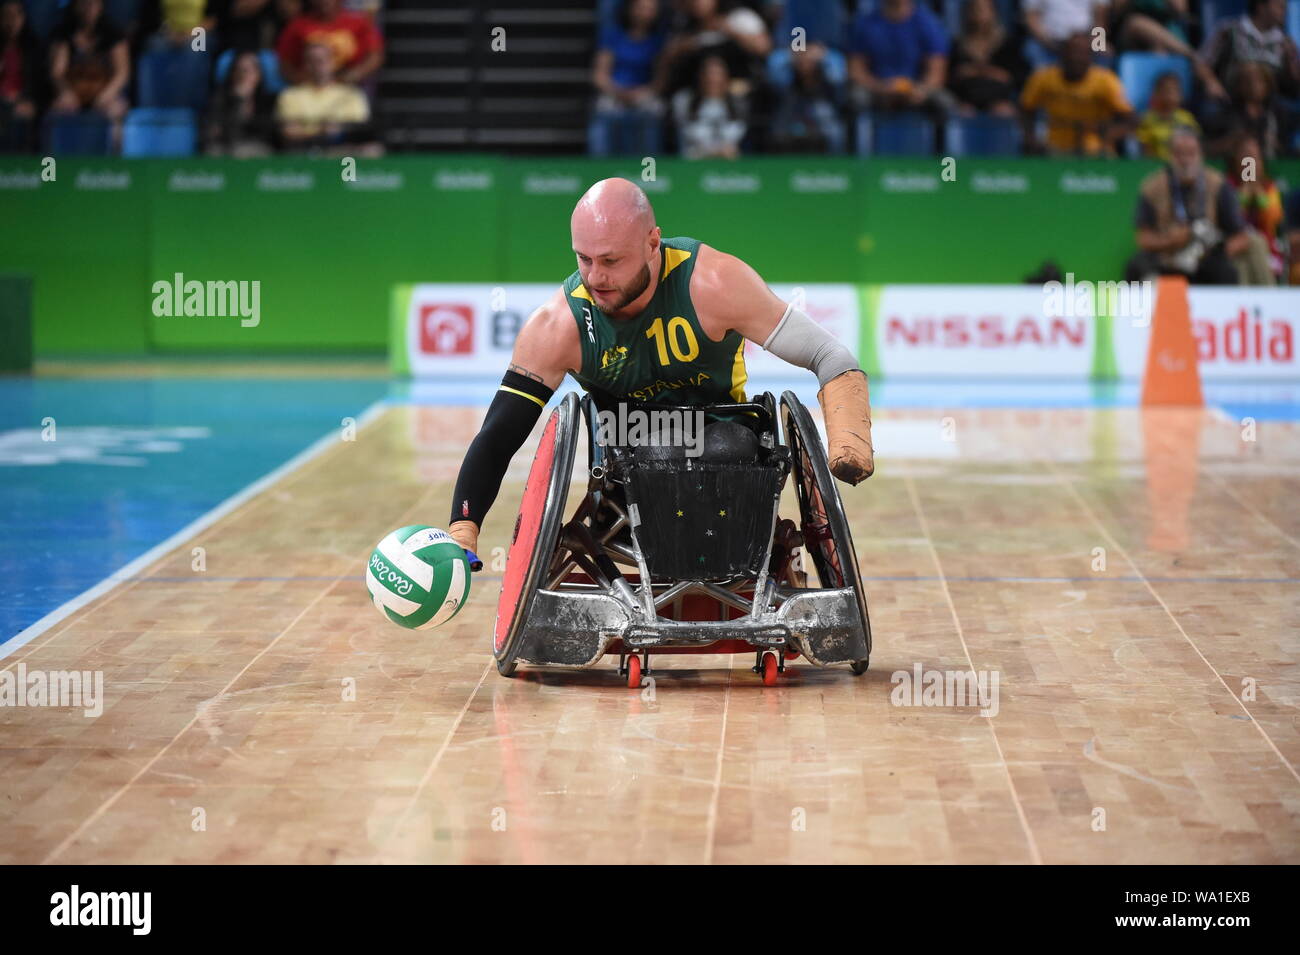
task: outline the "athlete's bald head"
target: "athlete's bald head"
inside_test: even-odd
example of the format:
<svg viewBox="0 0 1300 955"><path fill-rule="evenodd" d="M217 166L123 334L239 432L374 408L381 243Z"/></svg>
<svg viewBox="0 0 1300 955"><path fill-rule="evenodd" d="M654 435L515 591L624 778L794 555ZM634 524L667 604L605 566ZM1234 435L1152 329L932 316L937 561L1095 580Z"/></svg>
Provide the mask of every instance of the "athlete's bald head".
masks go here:
<svg viewBox="0 0 1300 955"><path fill-rule="evenodd" d="M571 222L575 229L579 224L605 227L643 229L647 231L655 225L653 210L648 198L642 189L627 179L619 178L608 178L600 181L591 186L575 206Z"/></svg>
<svg viewBox="0 0 1300 955"><path fill-rule="evenodd" d="M620 310L639 297L651 283L652 268L658 265L660 234L649 199L641 188L626 179L612 178L598 181L578 201L571 218L571 231L573 247L585 286L601 310L610 313Z"/></svg>

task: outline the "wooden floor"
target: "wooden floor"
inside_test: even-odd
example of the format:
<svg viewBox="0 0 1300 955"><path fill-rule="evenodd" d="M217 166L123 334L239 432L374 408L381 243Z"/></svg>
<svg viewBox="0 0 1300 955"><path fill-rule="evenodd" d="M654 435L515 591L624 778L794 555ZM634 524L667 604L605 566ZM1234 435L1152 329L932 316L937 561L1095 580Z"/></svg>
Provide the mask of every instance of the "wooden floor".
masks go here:
<svg viewBox="0 0 1300 955"><path fill-rule="evenodd" d="M108 704L97 720L68 709L0 708L0 862L132 863L521 862L1300 863L1300 589L1300 428L1262 421L1255 441L1243 441L1238 424L1212 412L1110 410L998 410L877 412L878 475L845 491L871 609L876 648L866 676L794 664L776 688L763 688L748 657L682 657L657 667L653 690L629 691L607 667L500 678L488 651L500 573L477 576L471 605L444 630L410 634L379 619L360 579L371 546L398 525L446 521L451 482L483 410L399 407L289 475L132 581L121 585L2 661L3 668L103 670ZM915 669L998 674L997 715L985 718L974 706L894 706L892 674ZM520 453L483 534L484 557L505 546L531 453ZM191 570L191 546L206 547L206 572Z"/></svg>

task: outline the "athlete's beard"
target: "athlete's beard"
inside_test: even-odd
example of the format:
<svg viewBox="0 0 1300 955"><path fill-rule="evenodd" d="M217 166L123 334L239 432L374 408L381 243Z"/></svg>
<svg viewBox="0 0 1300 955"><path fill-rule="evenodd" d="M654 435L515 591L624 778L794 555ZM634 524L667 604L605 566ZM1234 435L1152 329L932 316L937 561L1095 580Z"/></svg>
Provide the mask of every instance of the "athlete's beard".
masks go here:
<svg viewBox="0 0 1300 955"><path fill-rule="evenodd" d="M642 271L630 285L618 289L620 297L615 304L601 306L603 311L607 313L619 311L641 296L649 286L651 279L651 272L648 265L644 265Z"/></svg>

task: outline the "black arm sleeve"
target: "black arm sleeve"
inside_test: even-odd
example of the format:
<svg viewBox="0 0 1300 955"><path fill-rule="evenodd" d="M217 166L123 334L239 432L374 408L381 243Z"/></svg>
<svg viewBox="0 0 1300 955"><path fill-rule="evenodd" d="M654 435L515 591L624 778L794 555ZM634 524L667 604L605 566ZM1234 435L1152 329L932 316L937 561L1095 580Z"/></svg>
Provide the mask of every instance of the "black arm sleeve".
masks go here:
<svg viewBox="0 0 1300 955"><path fill-rule="evenodd" d="M498 494L502 480L512 458L527 438L553 392L542 383L508 370L486 414L483 425L469 448L458 476L451 511L451 523L461 520L469 520L481 527L485 516Z"/></svg>

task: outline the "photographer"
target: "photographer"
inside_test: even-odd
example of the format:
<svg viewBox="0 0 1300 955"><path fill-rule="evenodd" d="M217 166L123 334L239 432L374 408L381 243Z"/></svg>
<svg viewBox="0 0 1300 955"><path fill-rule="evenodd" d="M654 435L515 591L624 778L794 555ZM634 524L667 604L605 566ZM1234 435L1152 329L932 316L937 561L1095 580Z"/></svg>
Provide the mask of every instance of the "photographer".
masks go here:
<svg viewBox="0 0 1300 955"><path fill-rule="evenodd" d="M1238 285L1238 272L1232 260L1247 251L1249 240L1234 192L1222 174L1204 165L1200 139L1195 131L1180 127L1173 132L1169 142L1170 164L1144 178L1140 186L1136 220L1137 253L1129 262L1125 277L1131 281L1146 280L1157 274L1183 274L1194 284Z"/></svg>

